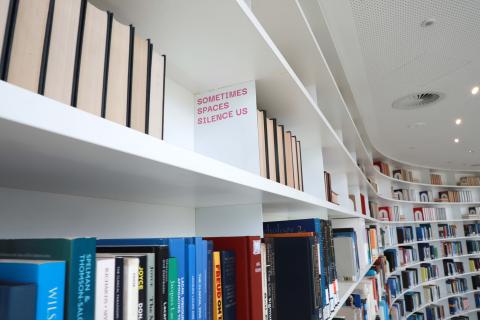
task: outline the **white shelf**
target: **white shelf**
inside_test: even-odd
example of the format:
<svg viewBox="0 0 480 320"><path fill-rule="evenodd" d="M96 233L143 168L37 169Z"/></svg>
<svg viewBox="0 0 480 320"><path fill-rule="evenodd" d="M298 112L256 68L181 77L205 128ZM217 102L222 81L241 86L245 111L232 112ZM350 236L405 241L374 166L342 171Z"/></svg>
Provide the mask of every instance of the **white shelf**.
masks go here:
<svg viewBox="0 0 480 320"><path fill-rule="evenodd" d="M480 215L478 218L474 219L455 219L441 220L421 221L406 221L408 220L402 221L384 221L378 220L380 224L390 224L394 225L401 224L438 224L445 223L466 222L475 222L480 220Z"/></svg>
<svg viewBox="0 0 480 320"><path fill-rule="evenodd" d="M376 198L381 201L386 202L391 202L409 204L423 206L480 206L480 202L423 202L419 201L401 200L396 199L379 194L376 194Z"/></svg>
<svg viewBox="0 0 480 320"><path fill-rule="evenodd" d="M393 182L406 185L419 186L423 186L431 188L436 188L440 189L443 188L464 189L480 189L480 186L469 186L447 185L438 185L425 183L415 182L406 181L394 178L386 175L382 173L376 168L374 166L374 171L377 176L381 178L387 179Z"/></svg>

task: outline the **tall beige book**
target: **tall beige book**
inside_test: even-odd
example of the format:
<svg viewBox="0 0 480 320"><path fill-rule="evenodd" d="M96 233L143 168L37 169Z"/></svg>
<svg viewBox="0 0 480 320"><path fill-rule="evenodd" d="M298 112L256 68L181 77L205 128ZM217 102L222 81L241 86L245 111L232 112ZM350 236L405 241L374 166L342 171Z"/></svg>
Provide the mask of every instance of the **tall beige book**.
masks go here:
<svg viewBox="0 0 480 320"><path fill-rule="evenodd" d="M19 0L17 15L15 21L14 33L6 80L11 83L32 91L38 92L45 36L49 10L50 0Z"/></svg>
<svg viewBox="0 0 480 320"><path fill-rule="evenodd" d="M284 129L283 125L277 125L277 146L278 164L279 182L285 185L286 184L286 180L285 159L285 153L284 144L285 146L284 140L285 142L284 133Z"/></svg>
<svg viewBox="0 0 480 320"><path fill-rule="evenodd" d="M164 55L161 55L152 50L151 65L149 107L148 128L148 134L163 140L164 110L164 106L165 68L166 60Z"/></svg>
<svg viewBox="0 0 480 320"><path fill-rule="evenodd" d="M5 33L7 25L9 9L11 0L0 0L0 51L2 50L5 37Z"/></svg>
<svg viewBox="0 0 480 320"><path fill-rule="evenodd" d="M286 175L286 179L287 185L293 188L295 187L294 171L293 162L292 143L292 136L290 131L286 131L284 140L285 142L285 157Z"/></svg>
<svg viewBox="0 0 480 320"><path fill-rule="evenodd" d="M148 48L149 42L138 36L134 36L133 55L132 78L131 99L130 122L130 127L141 132L145 132L146 124L146 110L147 78L148 54Z"/></svg>
<svg viewBox="0 0 480 320"><path fill-rule="evenodd" d="M56 0L55 2L52 25L47 67L46 72L44 95L61 102L70 105L72 101L72 87L74 75L77 43L79 27L80 13L82 4L82 0Z"/></svg>
<svg viewBox="0 0 480 320"><path fill-rule="evenodd" d="M88 2L85 17L85 21L78 84L77 100L76 107L80 109L96 115L101 116L103 91L104 70L107 28L107 12L100 10Z"/></svg>
<svg viewBox="0 0 480 320"><path fill-rule="evenodd" d="M267 119L267 141L268 163L268 175L269 179L274 181L278 181L277 168L277 148L276 144L277 140L276 131L276 119Z"/></svg>
<svg viewBox="0 0 480 320"><path fill-rule="evenodd" d="M301 145L300 141L296 141L297 158L297 162L299 181L299 190L303 191L304 190L303 185L303 173L302 160L301 149Z"/></svg>
<svg viewBox="0 0 480 320"><path fill-rule="evenodd" d="M267 144L266 141L266 112L262 110L257 110L258 135L259 141L260 171L260 175L263 177L268 178Z"/></svg>
<svg viewBox="0 0 480 320"><path fill-rule="evenodd" d="M105 118L123 125L127 125L128 88L129 78L129 64L131 27L122 24L113 18L112 24L109 56L108 79L106 97Z"/></svg>
<svg viewBox="0 0 480 320"><path fill-rule="evenodd" d="M292 155L293 167L294 183L294 187L295 189L299 189L299 178L298 169L297 150L296 137L294 136L291 137Z"/></svg>

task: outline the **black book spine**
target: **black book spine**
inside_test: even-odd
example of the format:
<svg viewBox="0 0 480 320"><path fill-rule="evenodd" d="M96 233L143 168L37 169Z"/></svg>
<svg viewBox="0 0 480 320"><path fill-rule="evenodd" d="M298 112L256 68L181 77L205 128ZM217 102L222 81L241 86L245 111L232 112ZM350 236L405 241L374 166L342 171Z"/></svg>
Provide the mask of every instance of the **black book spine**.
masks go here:
<svg viewBox="0 0 480 320"><path fill-rule="evenodd" d="M115 292L114 301L114 320L123 320L123 273L124 275L123 257L115 257L115 289L114 294Z"/></svg>
<svg viewBox="0 0 480 320"><path fill-rule="evenodd" d="M147 69L147 75L146 96L146 104L145 125L145 133L148 134L149 132L150 106L151 83L152 59L153 49L153 45L150 40L151 39L147 39L148 45Z"/></svg>
<svg viewBox="0 0 480 320"><path fill-rule="evenodd" d="M18 0L10 0L4 34L3 45L1 49L0 64L0 79L6 81L8 74L8 67L10 59L11 53L11 47L13 40L15 26L16 22L16 18L18 10Z"/></svg>
<svg viewBox="0 0 480 320"><path fill-rule="evenodd" d="M78 89L80 73L81 58L82 52L83 42L83 38L85 25L85 21L87 6L87 0L82 0L79 19L79 22L75 56L74 69L72 85L71 106L76 107L77 103L78 93Z"/></svg>
<svg viewBox="0 0 480 320"><path fill-rule="evenodd" d="M235 253L232 251L221 251L221 259L222 293L223 319L226 320L236 320L236 262Z"/></svg>
<svg viewBox="0 0 480 320"><path fill-rule="evenodd" d="M157 268L156 272L157 284L155 288L156 292L156 308L155 306L156 319L167 320L168 316L168 265L169 251L168 246L160 246L157 255L158 260L156 264Z"/></svg>
<svg viewBox="0 0 480 320"><path fill-rule="evenodd" d="M265 238L266 256L266 267L267 289L267 320L277 320L276 295L276 280L275 263L275 259L274 240L270 238Z"/></svg>
<svg viewBox="0 0 480 320"><path fill-rule="evenodd" d="M40 69L38 85L38 93L44 95L45 85L46 73L48 64L48 60L50 43L54 12L55 4L55 0L50 0L49 4L49 8L48 12L46 25L45 29L44 42Z"/></svg>
<svg viewBox="0 0 480 320"><path fill-rule="evenodd" d="M164 137L164 133L165 115L165 97L166 93L165 92L166 86L165 82L166 78L166 55L162 55L163 59L164 66L163 79L163 88L162 107L162 125L161 138L163 141Z"/></svg>
<svg viewBox="0 0 480 320"><path fill-rule="evenodd" d="M138 285L138 320L146 320L147 308L146 310L147 302L147 278L146 274L147 270L147 256L139 256Z"/></svg>
<svg viewBox="0 0 480 320"><path fill-rule="evenodd" d="M106 112L107 95L108 85L109 66L110 62L111 39L112 33L113 17L113 13L107 11L107 22L106 39L104 65L104 70L102 94L101 117L105 118Z"/></svg>
<svg viewBox="0 0 480 320"><path fill-rule="evenodd" d="M323 312L321 310L321 286L320 261L319 246L320 244L319 237L315 236L314 241L312 247L312 280L314 292L314 305L315 315L318 320L323 316Z"/></svg>
<svg viewBox="0 0 480 320"><path fill-rule="evenodd" d="M134 43L135 29L131 24L130 27L130 38L129 53L128 74L127 95L127 127L130 127L131 123L131 109L132 91L133 71L134 49Z"/></svg>

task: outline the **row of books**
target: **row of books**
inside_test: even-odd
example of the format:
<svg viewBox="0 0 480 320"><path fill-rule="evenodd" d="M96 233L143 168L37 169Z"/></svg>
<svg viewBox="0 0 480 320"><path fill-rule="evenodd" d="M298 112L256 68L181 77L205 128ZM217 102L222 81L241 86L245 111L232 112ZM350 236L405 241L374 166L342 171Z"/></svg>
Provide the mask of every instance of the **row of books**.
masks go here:
<svg viewBox="0 0 480 320"><path fill-rule="evenodd" d="M379 207L377 203L370 200L369 205L371 214L373 218L383 221L399 221L401 220L401 216L399 207L397 206L390 207L386 206Z"/></svg>
<svg viewBox="0 0 480 320"><path fill-rule="evenodd" d="M463 249L461 241L447 241L441 243L441 247L443 256L453 256L462 255L463 253Z"/></svg>
<svg viewBox="0 0 480 320"><path fill-rule="evenodd" d="M330 172L324 171L324 182L325 196L326 200L330 202L338 205L339 203L338 199L338 195L332 188L332 181ZM354 209L356 206L355 201L354 203Z"/></svg>
<svg viewBox="0 0 480 320"><path fill-rule="evenodd" d="M413 178L413 174L412 171L404 169L394 169L396 170L392 170L392 176L395 180L396 179L409 182L413 182L416 180Z"/></svg>
<svg viewBox="0 0 480 320"><path fill-rule="evenodd" d="M397 200L408 201L416 201L417 197L416 196L416 190L412 189L400 188L394 189L392 186L392 198Z"/></svg>
<svg viewBox="0 0 480 320"><path fill-rule="evenodd" d="M480 176L463 176L465 177L460 177L460 178L457 184L460 186L480 186Z"/></svg>
<svg viewBox="0 0 480 320"><path fill-rule="evenodd" d="M480 270L480 258L469 258L469 267L471 272L478 271Z"/></svg>
<svg viewBox="0 0 480 320"><path fill-rule="evenodd" d="M446 210L445 208L437 207L416 207L418 208L413 208L413 217L415 221L431 221L446 220Z"/></svg>
<svg viewBox="0 0 480 320"><path fill-rule="evenodd" d="M445 282L448 294L454 294L466 292L468 289L467 279L465 278L455 278L453 279L447 279Z"/></svg>
<svg viewBox="0 0 480 320"><path fill-rule="evenodd" d="M439 238L443 238L456 237L457 235L457 227L456 225L442 224L438 224L438 234Z"/></svg>
<svg viewBox="0 0 480 320"><path fill-rule="evenodd" d="M432 174L434 173L430 174L430 183L434 185L441 185L443 184L443 180L441 175L439 174Z"/></svg>
<svg viewBox="0 0 480 320"><path fill-rule="evenodd" d="M468 190L461 190L459 191L449 190L447 191L440 191L439 193L439 197L438 202L472 202L476 200L474 200L472 191Z"/></svg>
<svg viewBox="0 0 480 320"><path fill-rule="evenodd" d="M448 302L449 312L451 316L469 309L470 308L470 304L468 298L468 297L461 296L457 296L455 297L450 297L448 298Z"/></svg>
<svg viewBox="0 0 480 320"><path fill-rule="evenodd" d="M0 79L85 111L159 138L163 137L164 92L165 86L165 56L159 54L154 50L151 41L143 39L137 34L135 27L122 24L116 20L111 12L102 11L85 0L54 1L50 0L5 0L3 8L9 13L0 15L0 25L2 38L0 44L3 49L0 64Z"/></svg>
<svg viewBox="0 0 480 320"><path fill-rule="evenodd" d="M444 275L446 276L450 276L454 275L463 274L465 271L463 264L463 262L459 261L455 261L452 259L446 259L441 263L443 263Z"/></svg>
<svg viewBox="0 0 480 320"><path fill-rule="evenodd" d="M431 303L441 298L440 290L440 286L438 285L425 285L427 286L423 286L423 294L425 298L425 303Z"/></svg>
<svg viewBox="0 0 480 320"><path fill-rule="evenodd" d="M476 274L478 275L474 275L470 278L472 278L472 286L473 290L476 290L480 288L480 274Z"/></svg>
<svg viewBox="0 0 480 320"><path fill-rule="evenodd" d="M470 254L476 253L480 253L480 240L466 240L467 253Z"/></svg>
<svg viewBox="0 0 480 320"><path fill-rule="evenodd" d="M336 255L335 241L330 221L317 219L264 222L264 228L266 259L265 264L267 268L264 281L266 283L267 319L327 319L339 302L337 266L353 258L345 255ZM336 257L341 257L341 261L336 262Z"/></svg>
<svg viewBox="0 0 480 320"><path fill-rule="evenodd" d="M417 309L421 304L422 306L422 301L420 292L419 292L413 291L415 292L408 292L404 294L405 308L407 312L412 312Z"/></svg>
<svg viewBox="0 0 480 320"><path fill-rule="evenodd" d="M286 131L283 125L277 123L276 119L271 119L267 117L266 111L262 110L257 110L260 163L260 175L266 178L302 191L304 190L303 181L303 171L302 162L301 143L291 131Z"/></svg>
<svg viewBox="0 0 480 320"><path fill-rule="evenodd" d="M479 235L480 233L480 223L475 223L471 224L464 224L464 232L465 236L470 236Z"/></svg>
<svg viewBox="0 0 480 320"><path fill-rule="evenodd" d="M373 163L374 166L378 171L387 176L391 176L391 173L389 164L381 161L379 160L375 160Z"/></svg>

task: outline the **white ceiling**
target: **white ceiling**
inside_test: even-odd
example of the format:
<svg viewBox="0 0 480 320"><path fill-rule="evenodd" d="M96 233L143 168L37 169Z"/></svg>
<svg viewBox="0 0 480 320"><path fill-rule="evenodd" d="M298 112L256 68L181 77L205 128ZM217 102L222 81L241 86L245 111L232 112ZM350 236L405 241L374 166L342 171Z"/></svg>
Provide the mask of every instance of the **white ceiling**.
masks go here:
<svg viewBox="0 0 480 320"><path fill-rule="evenodd" d="M318 0L326 20L348 83L369 138L376 149L387 156L402 161L435 167L470 170L480 170L472 164L480 164L480 93L474 97L470 92L472 87L480 84L480 0ZM441 101L424 108L409 111L391 109L392 102L407 94L432 91L445 94ZM422 21L433 18L435 22L431 27L421 27ZM463 118L462 126L455 126L455 118ZM458 137L461 143L456 144L452 141ZM475 152L469 153L469 148Z"/></svg>

